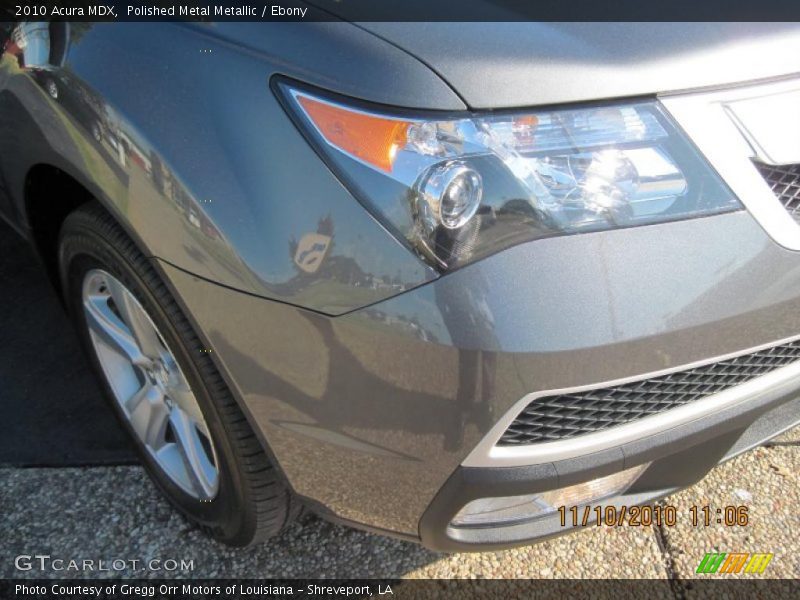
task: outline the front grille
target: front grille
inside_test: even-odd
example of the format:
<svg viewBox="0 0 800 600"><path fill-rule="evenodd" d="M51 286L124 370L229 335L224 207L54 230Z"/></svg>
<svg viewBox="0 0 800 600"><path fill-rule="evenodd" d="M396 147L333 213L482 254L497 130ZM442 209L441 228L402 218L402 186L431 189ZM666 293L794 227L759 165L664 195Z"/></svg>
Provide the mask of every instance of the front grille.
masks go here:
<svg viewBox="0 0 800 600"><path fill-rule="evenodd" d="M512 446L562 440L607 429L661 413L733 387L800 359L800 339L793 342L707 365L622 385L580 392L541 397L532 401L512 423L498 442L498 446Z"/></svg>
<svg viewBox="0 0 800 600"><path fill-rule="evenodd" d="M796 222L800 223L800 164L795 164L779 166L774 166L768 165L754 160L755 165L763 177L770 186L773 192Z"/></svg>

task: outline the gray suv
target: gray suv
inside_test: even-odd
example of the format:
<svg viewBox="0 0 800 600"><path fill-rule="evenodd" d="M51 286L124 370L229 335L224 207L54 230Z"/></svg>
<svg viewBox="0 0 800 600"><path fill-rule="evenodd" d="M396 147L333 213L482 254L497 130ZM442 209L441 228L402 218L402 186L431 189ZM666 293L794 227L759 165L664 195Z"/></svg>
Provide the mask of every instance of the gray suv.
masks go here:
<svg viewBox="0 0 800 600"><path fill-rule="evenodd" d="M449 551L508 547L553 536L592 522L606 507L639 507L698 481L713 467L800 422L800 26L772 24L348 23L327 18L303 23L17 23L0 27L0 213L36 250L73 320L110 400L157 485L178 509L224 543L245 546L279 533L303 507L330 519Z"/></svg>

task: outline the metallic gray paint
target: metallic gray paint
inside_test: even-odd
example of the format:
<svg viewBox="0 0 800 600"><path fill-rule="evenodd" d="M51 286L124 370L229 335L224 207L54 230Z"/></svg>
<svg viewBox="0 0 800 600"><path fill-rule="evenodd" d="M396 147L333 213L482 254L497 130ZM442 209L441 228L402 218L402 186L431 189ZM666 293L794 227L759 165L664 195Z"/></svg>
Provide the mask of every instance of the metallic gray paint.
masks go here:
<svg viewBox="0 0 800 600"><path fill-rule="evenodd" d="M211 347L297 492L313 500L342 518L413 536L420 515L449 476L501 416L527 393L645 374L741 350L795 335L800 328L800 256L777 246L746 212L617 231L547 239L518 246L379 304L334 319L227 290L168 267L165 271L190 311L203 326Z"/></svg>
<svg viewBox="0 0 800 600"><path fill-rule="evenodd" d="M17 57L7 50L0 61L0 195L6 189L5 217L26 230L25 177L35 164L53 164L71 175L95 195L152 257L211 350L211 354L296 491L337 516L410 536L417 536L420 517L443 484L497 420L525 394L635 376L738 351L795 335L800 329L800 256L777 245L747 212L638 228L548 239L514 247L440 278L380 226L339 183L296 131L267 86L275 72L370 101L417 108L458 110L463 96L472 107L501 107L624 96L800 72L798 53L783 51L797 41L797 27L778 25L590 25L367 25L435 66L449 84L412 56L349 24L276 25L95 25L75 35L59 73L77 98L71 108L47 93L47 71L22 70ZM294 261L319 238L318 267L310 272ZM92 137L95 102L106 110L101 141Z"/></svg>
<svg viewBox="0 0 800 600"><path fill-rule="evenodd" d="M464 110L466 106L455 91L443 80L410 53L380 40L373 35L347 23L328 22L244 23L220 22L206 25L195 23L190 26L207 35L214 44L224 41L241 51L245 49L267 61L273 72L290 76L321 88L372 102L406 108L441 110Z"/></svg>
<svg viewBox="0 0 800 600"><path fill-rule="evenodd" d="M726 85L756 79L778 77L800 72L800 25L785 23L490 23L438 23L360 23L362 27L407 50L424 61L452 85L471 108L502 108L586 101Z"/></svg>
<svg viewBox="0 0 800 600"><path fill-rule="evenodd" d="M296 304L329 314L340 314L377 301L432 279L436 274L392 236L360 206L324 166L292 124L267 85L269 77L279 69L292 75L307 74L307 69L288 69L283 58L244 52L192 28L163 24L100 24L89 26L71 46L63 68L55 71L81 87L76 95L100 97L107 135L100 143L91 137L89 127L39 86L50 73L37 73L38 80L17 66L7 52L0 73L0 127L14 129L16 136L0 140L0 162L19 217L25 213L24 180L31 167L41 162L53 164L76 177L118 217L128 230L137 233L146 252L200 276L246 292ZM297 263L307 236L324 236L327 242L323 264L310 274ZM309 42L307 49L323 69L331 48ZM421 75L417 85L432 89L430 72L412 61ZM362 48L366 58L386 59L385 55ZM126 157L110 141L132 148ZM367 35L350 25L338 24L353 30L357 39ZM398 63L398 68L412 77L411 70ZM236 80L235 94L228 82Z"/></svg>

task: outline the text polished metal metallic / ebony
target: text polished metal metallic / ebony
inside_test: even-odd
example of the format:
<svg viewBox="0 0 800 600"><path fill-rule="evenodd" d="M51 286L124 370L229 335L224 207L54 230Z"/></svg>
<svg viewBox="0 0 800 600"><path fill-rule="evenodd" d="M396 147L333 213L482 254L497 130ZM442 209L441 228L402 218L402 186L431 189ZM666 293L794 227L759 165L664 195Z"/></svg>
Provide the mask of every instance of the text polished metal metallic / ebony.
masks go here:
<svg viewBox="0 0 800 600"><path fill-rule="evenodd" d="M0 215L31 240L75 323L91 364L157 486L177 509L225 544L249 545L281 532L304 506L329 519L420 542L439 551L503 548L566 533L555 508L648 503L700 480L715 466L800 422L800 226L795 218L800 157L800 28L797 24L597 23L349 23L330 20L342 8L335 4L316 21L276 23L23 23L0 26Z"/></svg>

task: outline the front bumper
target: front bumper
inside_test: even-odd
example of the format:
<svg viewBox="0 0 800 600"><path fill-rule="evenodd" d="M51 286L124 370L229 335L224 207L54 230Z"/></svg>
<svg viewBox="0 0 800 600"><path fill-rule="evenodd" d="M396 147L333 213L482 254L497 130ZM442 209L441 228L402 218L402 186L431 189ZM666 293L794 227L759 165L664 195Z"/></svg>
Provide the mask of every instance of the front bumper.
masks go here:
<svg viewBox="0 0 800 600"><path fill-rule="evenodd" d="M509 249L391 299L333 318L214 285L161 262L161 270L197 326L224 376L295 492L322 514L390 534L418 540L436 549L479 548L516 544L563 531L546 520L510 531L455 534L447 529L450 517L471 497L532 492L599 477L638 463L654 461L632 492L645 501L697 481L720 459L780 431L799 419L793 383L770 389L725 412L597 452L529 466L467 468L460 465L521 398L536 392L585 386L677 368L797 336L800 331L800 255L778 246L746 211L719 216L651 226L541 240Z"/></svg>
<svg viewBox="0 0 800 600"><path fill-rule="evenodd" d="M523 495L560 488L602 477L643 464L650 463L644 472L626 492L609 500L598 502L598 506L630 506L647 504L699 481L716 465L779 434L800 422L800 364L793 364L751 381L748 390L736 403L695 420L672 427L665 427L659 432L600 451L589 452L566 459L527 466L491 468L459 467L443 487L421 520L420 530L422 542L428 547L443 551L454 551L500 549L564 534L575 528L569 521L564 525L558 512L533 520L503 527L463 528L452 527L451 522L460 509L472 500L486 497ZM588 525L596 524L596 519L591 518Z"/></svg>

